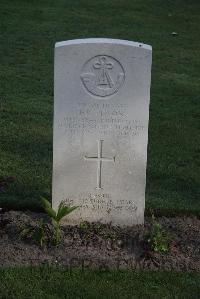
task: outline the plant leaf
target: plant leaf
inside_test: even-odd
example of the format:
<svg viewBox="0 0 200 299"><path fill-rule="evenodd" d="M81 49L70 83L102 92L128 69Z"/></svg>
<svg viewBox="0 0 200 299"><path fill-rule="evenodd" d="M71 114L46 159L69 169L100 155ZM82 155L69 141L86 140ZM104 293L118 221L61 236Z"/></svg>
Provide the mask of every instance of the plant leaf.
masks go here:
<svg viewBox="0 0 200 299"><path fill-rule="evenodd" d="M43 197L41 198L43 207L45 211L48 215L50 217L54 219L56 219L56 214L55 210L51 207L51 203L46 199Z"/></svg>
<svg viewBox="0 0 200 299"><path fill-rule="evenodd" d="M22 238L26 238L30 236L32 236L33 232L33 229L30 227L26 227L28 228L24 228L20 234L21 239Z"/></svg>
<svg viewBox="0 0 200 299"><path fill-rule="evenodd" d="M65 216L69 214L73 211L79 207L77 206L72 206L72 207L65 205L62 201L59 206L56 218L56 222L57 220L58 222Z"/></svg>

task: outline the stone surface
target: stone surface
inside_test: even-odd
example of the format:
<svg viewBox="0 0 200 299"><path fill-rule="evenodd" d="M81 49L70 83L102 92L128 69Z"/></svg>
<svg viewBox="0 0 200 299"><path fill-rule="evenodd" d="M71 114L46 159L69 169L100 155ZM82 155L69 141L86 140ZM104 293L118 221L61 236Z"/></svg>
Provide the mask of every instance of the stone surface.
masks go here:
<svg viewBox="0 0 200 299"><path fill-rule="evenodd" d="M85 39L68 41L57 43L55 47L55 87L54 120L53 163L53 207L57 208L60 202L64 200L68 204L81 206L65 219L67 223L76 224L82 221L99 221L103 223L112 222L113 225L130 225L143 223L144 219L147 149L150 90L151 64L152 51L150 46L128 41L109 39Z"/></svg>

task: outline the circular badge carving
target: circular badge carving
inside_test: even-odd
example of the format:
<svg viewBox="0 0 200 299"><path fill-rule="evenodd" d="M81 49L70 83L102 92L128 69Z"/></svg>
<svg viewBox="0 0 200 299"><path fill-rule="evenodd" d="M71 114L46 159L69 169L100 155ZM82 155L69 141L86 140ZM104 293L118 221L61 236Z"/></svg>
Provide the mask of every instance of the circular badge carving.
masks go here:
<svg viewBox="0 0 200 299"><path fill-rule="evenodd" d="M81 78L83 84L87 91L92 94L99 97L104 97L109 96L117 92L124 82L125 77L125 73L123 68L119 61L114 58L110 56L103 55L99 55L92 58L85 63L82 69Z"/></svg>

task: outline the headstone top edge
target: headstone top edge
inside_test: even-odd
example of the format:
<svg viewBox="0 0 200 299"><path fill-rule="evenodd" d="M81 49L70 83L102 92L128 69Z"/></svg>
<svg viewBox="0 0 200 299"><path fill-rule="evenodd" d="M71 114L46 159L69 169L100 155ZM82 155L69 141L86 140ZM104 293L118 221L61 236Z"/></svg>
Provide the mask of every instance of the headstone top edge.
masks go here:
<svg viewBox="0 0 200 299"><path fill-rule="evenodd" d="M132 46L136 47L141 48L152 51L152 47L149 45L138 42L131 41L118 39L102 38L87 38L85 39L77 39L64 41L58 42L55 44L55 48L57 48L70 45L87 44L112 44L119 45Z"/></svg>

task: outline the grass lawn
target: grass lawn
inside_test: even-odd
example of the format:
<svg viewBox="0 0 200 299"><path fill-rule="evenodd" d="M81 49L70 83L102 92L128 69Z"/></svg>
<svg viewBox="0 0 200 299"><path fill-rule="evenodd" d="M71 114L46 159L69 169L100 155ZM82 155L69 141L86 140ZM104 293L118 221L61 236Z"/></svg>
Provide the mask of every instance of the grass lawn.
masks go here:
<svg viewBox="0 0 200 299"><path fill-rule="evenodd" d="M197 170L199 150L198 145L198 116L200 85L199 73L200 65L200 45L199 41L200 23L200 0L194 0L83 0L43 0L39 1L13 0L1 0L0 5L0 125L0 176L15 176L16 180L6 193L0 193L0 204L5 207L38 209L40 195L51 194L52 149L53 95L53 64L54 42L70 39L90 37L110 37L144 42L153 46L153 61L149 137L147 178L146 201L147 209L151 207L162 213L195 213L200 214L200 205L198 199L198 191L200 175ZM178 33L175 37L172 32Z"/></svg>
<svg viewBox="0 0 200 299"><path fill-rule="evenodd" d="M90 271L81 272L81 270L73 270L70 274L69 270L44 267L39 268L17 268L0 270L0 276L5 277L0 282L0 298L9 299L25 299L30 298L41 299L88 298L133 298L150 299L185 298L198 299L200 292L200 274L187 274L159 272L155 272L137 273L129 271L114 271L110 272Z"/></svg>

